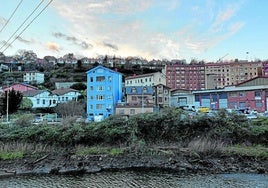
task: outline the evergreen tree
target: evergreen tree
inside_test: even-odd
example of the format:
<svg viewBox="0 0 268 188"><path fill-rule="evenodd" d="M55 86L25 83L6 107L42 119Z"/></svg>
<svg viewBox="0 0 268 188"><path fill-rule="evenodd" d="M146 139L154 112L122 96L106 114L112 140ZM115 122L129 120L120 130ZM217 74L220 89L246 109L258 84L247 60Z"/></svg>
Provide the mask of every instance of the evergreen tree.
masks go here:
<svg viewBox="0 0 268 188"><path fill-rule="evenodd" d="M3 101L3 105L1 107L1 114L6 114L7 106L8 106L8 110L9 113L13 113L17 111L19 109L21 101L22 101L23 97L22 93L18 92L20 91L16 91L13 89L10 91L6 91L5 94ZM8 105L7 104L7 97L8 99ZM7 96L8 93L8 97Z"/></svg>

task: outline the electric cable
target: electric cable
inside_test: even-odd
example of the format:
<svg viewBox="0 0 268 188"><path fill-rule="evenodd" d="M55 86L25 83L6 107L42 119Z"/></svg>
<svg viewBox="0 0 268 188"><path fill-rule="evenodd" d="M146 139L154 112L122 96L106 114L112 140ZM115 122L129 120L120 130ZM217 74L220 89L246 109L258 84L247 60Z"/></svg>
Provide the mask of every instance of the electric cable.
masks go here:
<svg viewBox="0 0 268 188"><path fill-rule="evenodd" d="M2 53L5 52L6 49L10 47L13 42L19 38L17 37L21 37L20 36L33 22L37 17L39 17L42 12L51 4L53 0L50 0L50 2L36 15L31 21L19 34L15 39L14 37L14 39L2 52Z"/></svg>
<svg viewBox="0 0 268 188"><path fill-rule="evenodd" d="M11 19L14 15L17 10L23 1L24 0L21 0L11 15L2 28L1 27L0 34L2 32Z"/></svg>
<svg viewBox="0 0 268 188"><path fill-rule="evenodd" d="M24 21L17 29L9 38L8 40L4 42L5 43L1 46L0 50L5 47L12 38L25 23L33 14L41 5L44 1L45 0L42 0L38 5L31 13ZM8 45L9 46L12 44Z"/></svg>

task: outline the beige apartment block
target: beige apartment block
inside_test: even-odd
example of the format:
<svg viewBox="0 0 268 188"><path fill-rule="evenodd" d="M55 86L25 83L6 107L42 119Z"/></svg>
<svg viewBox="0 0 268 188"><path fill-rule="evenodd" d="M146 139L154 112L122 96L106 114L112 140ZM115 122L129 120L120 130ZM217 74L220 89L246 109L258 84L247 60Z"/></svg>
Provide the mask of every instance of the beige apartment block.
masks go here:
<svg viewBox="0 0 268 188"><path fill-rule="evenodd" d="M258 62L238 61L235 61L231 62L227 62L207 63L205 64L206 88L207 89L214 89L223 88L226 86L235 85L240 83L258 76L262 76L263 74L262 66L262 62Z"/></svg>

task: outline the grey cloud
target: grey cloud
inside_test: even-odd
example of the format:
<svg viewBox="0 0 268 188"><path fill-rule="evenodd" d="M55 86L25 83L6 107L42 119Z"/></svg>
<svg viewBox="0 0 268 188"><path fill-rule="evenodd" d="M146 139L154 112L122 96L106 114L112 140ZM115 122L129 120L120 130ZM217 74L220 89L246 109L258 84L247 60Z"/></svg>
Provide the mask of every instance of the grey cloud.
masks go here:
<svg viewBox="0 0 268 188"><path fill-rule="evenodd" d="M53 36L57 38L62 38L66 35L65 34L58 32L54 32L56 33L52 33Z"/></svg>
<svg viewBox="0 0 268 188"><path fill-rule="evenodd" d="M94 47L90 44L83 41L80 45L83 49L88 49L90 46L91 48Z"/></svg>
<svg viewBox="0 0 268 188"><path fill-rule="evenodd" d="M4 25L7 21L5 18L1 17L0 18L0 25Z"/></svg>
<svg viewBox="0 0 268 188"><path fill-rule="evenodd" d="M21 38L23 37L18 36L17 38L20 42L28 44L32 42L31 41Z"/></svg>
<svg viewBox="0 0 268 188"><path fill-rule="evenodd" d="M78 40L76 37L70 36L66 36L66 40L67 40L75 42Z"/></svg>
<svg viewBox="0 0 268 188"><path fill-rule="evenodd" d="M105 42L103 42L103 45L107 47L112 48L112 49L117 51L118 49L119 48L115 45Z"/></svg>
<svg viewBox="0 0 268 188"><path fill-rule="evenodd" d="M84 41L82 41L73 36L70 36L60 32L55 32L51 34L53 35L53 36L60 39L64 39L64 40L73 42L73 44L74 44L81 47L83 49L89 49L87 48L92 47L94 46Z"/></svg>

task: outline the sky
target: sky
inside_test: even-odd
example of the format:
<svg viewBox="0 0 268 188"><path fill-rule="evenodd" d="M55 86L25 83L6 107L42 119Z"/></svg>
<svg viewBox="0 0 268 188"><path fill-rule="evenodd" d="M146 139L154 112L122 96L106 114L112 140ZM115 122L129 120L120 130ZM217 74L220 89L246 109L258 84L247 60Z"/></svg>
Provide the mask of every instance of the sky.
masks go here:
<svg viewBox="0 0 268 188"><path fill-rule="evenodd" d="M184 59L188 62L194 59L199 61L214 62L221 60L230 60L239 59L252 61L256 59L268 60L267 46L268 42L268 0L262 0L137 0L20 0L0 0L0 52L7 56L19 54L22 50L33 51L40 58L49 55L58 58L72 52L77 58L86 57L97 57L101 55L115 56L124 58L129 57L140 57L148 60L157 59L161 60Z"/></svg>

